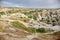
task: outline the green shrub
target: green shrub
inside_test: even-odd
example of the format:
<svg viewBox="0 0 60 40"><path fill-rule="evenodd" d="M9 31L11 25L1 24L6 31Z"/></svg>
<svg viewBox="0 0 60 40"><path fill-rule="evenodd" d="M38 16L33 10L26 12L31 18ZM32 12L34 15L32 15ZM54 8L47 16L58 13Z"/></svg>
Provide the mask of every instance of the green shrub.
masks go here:
<svg viewBox="0 0 60 40"><path fill-rule="evenodd" d="M44 28L38 28L36 31L38 32L45 33L48 31Z"/></svg>
<svg viewBox="0 0 60 40"><path fill-rule="evenodd" d="M33 14L33 19L36 20L36 16L34 15Z"/></svg>
<svg viewBox="0 0 60 40"><path fill-rule="evenodd" d="M37 28L31 28L33 33L37 32L38 33L46 33L48 31L44 28L40 28L36 29Z"/></svg>
<svg viewBox="0 0 60 40"><path fill-rule="evenodd" d="M28 18L32 18L32 16L28 16Z"/></svg>
<svg viewBox="0 0 60 40"><path fill-rule="evenodd" d="M36 32L36 28L32 28L32 32L35 33Z"/></svg>
<svg viewBox="0 0 60 40"><path fill-rule="evenodd" d="M0 15L6 14L4 12L0 12Z"/></svg>

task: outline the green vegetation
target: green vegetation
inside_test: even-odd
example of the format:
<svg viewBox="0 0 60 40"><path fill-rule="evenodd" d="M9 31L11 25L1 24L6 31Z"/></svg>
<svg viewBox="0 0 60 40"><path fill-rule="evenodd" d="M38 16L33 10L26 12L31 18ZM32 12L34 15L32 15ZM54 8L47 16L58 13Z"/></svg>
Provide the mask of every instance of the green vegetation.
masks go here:
<svg viewBox="0 0 60 40"><path fill-rule="evenodd" d="M21 23L17 21L13 22L12 21L12 25L18 28L20 28L33 33L37 32L42 33L48 32L47 31L45 28L37 28L39 29L33 28L29 28L28 26L28 28L24 25Z"/></svg>
<svg viewBox="0 0 60 40"><path fill-rule="evenodd" d="M36 20L36 16L34 15L33 14L33 19Z"/></svg>
<svg viewBox="0 0 60 40"><path fill-rule="evenodd" d="M0 13L0 17L1 19L1 15Z"/></svg>
<svg viewBox="0 0 60 40"><path fill-rule="evenodd" d="M36 30L36 31L42 33L46 33L48 31L44 28L39 28L37 29Z"/></svg>
<svg viewBox="0 0 60 40"><path fill-rule="evenodd" d="M31 28L33 33L37 32L38 33L46 33L48 31L44 28L40 28L36 29L37 28Z"/></svg>
<svg viewBox="0 0 60 40"><path fill-rule="evenodd" d="M26 11L22 13L26 14L25 15L33 14L35 12L31 11L26 12L28 11Z"/></svg>
<svg viewBox="0 0 60 40"><path fill-rule="evenodd" d="M12 22L12 25L15 27L25 30L29 32L31 32L31 30L24 25L18 21L14 21L16 22Z"/></svg>
<svg viewBox="0 0 60 40"><path fill-rule="evenodd" d="M24 25L21 23L17 21L13 22L12 22L14 26L18 27L21 26L23 27Z"/></svg>
<svg viewBox="0 0 60 40"><path fill-rule="evenodd" d="M1 15L5 14L5 12L0 12L0 16Z"/></svg>
<svg viewBox="0 0 60 40"><path fill-rule="evenodd" d="M13 14L14 13L21 12L19 10L15 10L13 9L6 12L9 14Z"/></svg>
<svg viewBox="0 0 60 40"><path fill-rule="evenodd" d="M28 18L32 18L32 16L28 16Z"/></svg>
<svg viewBox="0 0 60 40"><path fill-rule="evenodd" d="M50 24L50 20L48 18L47 23L48 24Z"/></svg>
<svg viewBox="0 0 60 40"><path fill-rule="evenodd" d="M21 21L28 22L29 20L30 19L23 17L25 18L20 18Z"/></svg>
<svg viewBox="0 0 60 40"><path fill-rule="evenodd" d="M34 33L36 32L36 28L31 28L33 34Z"/></svg>

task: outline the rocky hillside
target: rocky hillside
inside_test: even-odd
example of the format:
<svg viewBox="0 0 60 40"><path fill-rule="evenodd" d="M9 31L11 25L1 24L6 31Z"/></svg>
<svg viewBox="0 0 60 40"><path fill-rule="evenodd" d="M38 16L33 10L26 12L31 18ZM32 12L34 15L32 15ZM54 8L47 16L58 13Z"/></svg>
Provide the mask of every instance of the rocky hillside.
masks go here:
<svg viewBox="0 0 60 40"><path fill-rule="evenodd" d="M59 35L60 35L58 31L60 31L60 27L59 22L60 24L60 18L59 20L60 16L60 9L41 9L27 8L0 8L1 12L0 10L0 40L59 40L59 36L56 36ZM55 33L56 35L54 35ZM57 33L58 34L56 34L56 33Z"/></svg>

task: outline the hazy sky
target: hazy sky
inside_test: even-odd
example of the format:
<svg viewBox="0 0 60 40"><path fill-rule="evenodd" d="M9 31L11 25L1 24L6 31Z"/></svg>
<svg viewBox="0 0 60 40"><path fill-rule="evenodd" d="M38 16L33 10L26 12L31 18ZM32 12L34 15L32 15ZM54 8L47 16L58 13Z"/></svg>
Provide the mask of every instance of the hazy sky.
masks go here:
<svg viewBox="0 0 60 40"><path fill-rule="evenodd" d="M1 6L14 7L22 7L35 8L60 8L60 3L59 5L60 0L1 0L0 3Z"/></svg>

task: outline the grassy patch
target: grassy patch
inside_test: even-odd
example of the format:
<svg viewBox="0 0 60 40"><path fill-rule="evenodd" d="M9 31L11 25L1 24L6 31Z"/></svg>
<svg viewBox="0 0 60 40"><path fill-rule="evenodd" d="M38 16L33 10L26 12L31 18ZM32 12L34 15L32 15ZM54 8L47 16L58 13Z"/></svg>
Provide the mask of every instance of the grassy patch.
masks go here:
<svg viewBox="0 0 60 40"><path fill-rule="evenodd" d="M31 32L31 29L27 27L23 24L18 21L14 21L16 22L12 22L12 25L15 27L20 28L29 32Z"/></svg>

